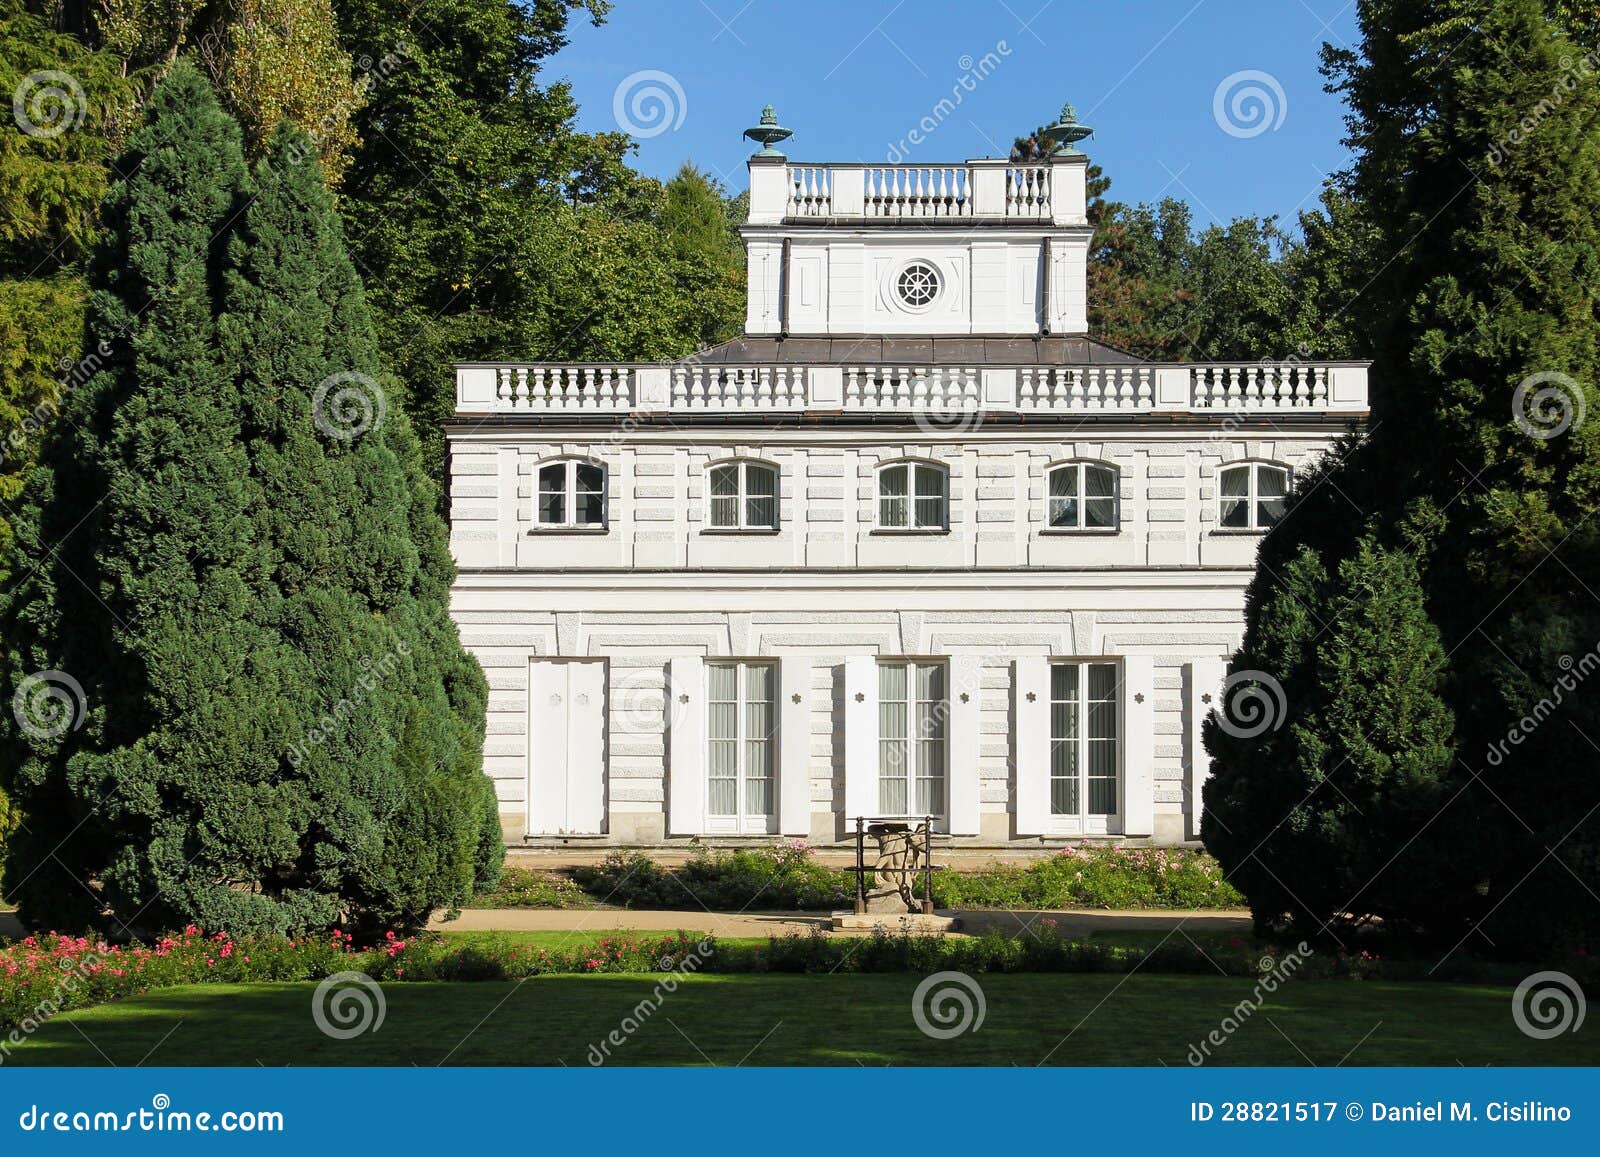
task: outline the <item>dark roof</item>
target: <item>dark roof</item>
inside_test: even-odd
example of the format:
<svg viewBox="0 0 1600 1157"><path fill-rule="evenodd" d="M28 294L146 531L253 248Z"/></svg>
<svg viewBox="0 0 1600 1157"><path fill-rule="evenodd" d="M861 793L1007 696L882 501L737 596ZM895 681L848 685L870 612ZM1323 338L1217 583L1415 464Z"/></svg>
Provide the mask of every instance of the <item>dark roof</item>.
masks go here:
<svg viewBox="0 0 1600 1157"><path fill-rule="evenodd" d="M926 365L1142 365L1144 359L1081 337L945 336L774 337L748 335L720 344L681 360L691 364Z"/></svg>

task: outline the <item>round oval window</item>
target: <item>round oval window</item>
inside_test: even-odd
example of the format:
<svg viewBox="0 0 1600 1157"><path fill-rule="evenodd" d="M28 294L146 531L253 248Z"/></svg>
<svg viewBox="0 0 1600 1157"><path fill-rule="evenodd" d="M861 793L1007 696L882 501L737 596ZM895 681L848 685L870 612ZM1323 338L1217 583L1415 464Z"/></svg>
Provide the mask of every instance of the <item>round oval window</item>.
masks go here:
<svg viewBox="0 0 1600 1157"><path fill-rule="evenodd" d="M917 261L906 266L899 274L896 284L898 296L907 307L915 309L924 308L932 304L939 294L940 280L937 270L926 262Z"/></svg>

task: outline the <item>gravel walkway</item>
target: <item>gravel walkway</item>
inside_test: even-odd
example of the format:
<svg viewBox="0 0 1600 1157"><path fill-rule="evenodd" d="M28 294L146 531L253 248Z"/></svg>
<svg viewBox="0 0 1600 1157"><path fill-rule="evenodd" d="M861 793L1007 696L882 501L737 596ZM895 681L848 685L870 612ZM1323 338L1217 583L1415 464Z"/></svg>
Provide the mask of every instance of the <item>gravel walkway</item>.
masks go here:
<svg viewBox="0 0 1600 1157"><path fill-rule="evenodd" d="M429 926L446 931L704 931L727 937L762 937L809 933L814 928L829 928L827 914L791 913L753 913L732 914L685 911L498 909L468 909L455 921L436 920ZM962 930L973 934L993 930L1016 933L1046 918L1056 920L1058 934L1079 937L1095 932L1150 931L1164 933L1180 929L1189 933L1232 933L1248 937L1251 925L1249 916L1239 910L1153 911L1066 910L1062 911L978 911L962 913Z"/></svg>

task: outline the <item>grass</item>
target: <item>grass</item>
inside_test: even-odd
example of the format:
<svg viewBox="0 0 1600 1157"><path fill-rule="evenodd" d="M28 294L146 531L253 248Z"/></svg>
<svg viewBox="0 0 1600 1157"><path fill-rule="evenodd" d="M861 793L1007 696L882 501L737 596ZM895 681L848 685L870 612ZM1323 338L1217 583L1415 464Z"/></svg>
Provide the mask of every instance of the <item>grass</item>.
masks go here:
<svg viewBox="0 0 1600 1157"><path fill-rule="evenodd" d="M1220 977L986 974L979 978L987 1012L981 1028L950 1040L933 1040L918 1030L911 1014L918 975L788 976L762 975L688 977L612 1054L610 1063L629 1065L1037 1065L1184 1065L1191 1045L1203 1039L1253 991L1253 982ZM522 982L392 984L384 988L386 1015L379 1029L347 1041L323 1036L311 1019L314 984L189 986L56 1017L11 1052L5 1063L52 1065L374 1065L435 1064L586 1065L591 1044L601 1042L655 990L659 979L641 976L544 976ZM1278 988L1213 1054L1212 1063L1271 1065L1567 1065L1600 1063L1594 1034L1568 1034L1545 1042L1528 1039L1513 1025L1509 989L1467 985L1294 980Z"/></svg>

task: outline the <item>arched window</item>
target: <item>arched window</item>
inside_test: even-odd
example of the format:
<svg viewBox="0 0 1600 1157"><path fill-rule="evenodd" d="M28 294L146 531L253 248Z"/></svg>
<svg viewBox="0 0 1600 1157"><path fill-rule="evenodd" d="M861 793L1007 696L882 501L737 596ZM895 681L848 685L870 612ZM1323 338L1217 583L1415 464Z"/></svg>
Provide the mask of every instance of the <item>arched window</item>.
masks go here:
<svg viewBox="0 0 1600 1157"><path fill-rule="evenodd" d="M753 460L735 460L712 465L708 472L709 528L720 530L776 530L779 524L778 499L778 468L770 464Z"/></svg>
<svg viewBox="0 0 1600 1157"><path fill-rule="evenodd" d="M541 464L537 471L538 492L536 506L536 527L543 529L573 529L596 530L604 529L606 517L606 468L602 463L581 459L562 459Z"/></svg>
<svg viewBox="0 0 1600 1157"><path fill-rule="evenodd" d="M1290 469L1286 466L1268 462L1247 462L1229 465L1219 470L1219 527L1225 530L1252 531L1267 531L1283 517L1290 482Z"/></svg>
<svg viewBox="0 0 1600 1157"><path fill-rule="evenodd" d="M1096 531L1115 530L1118 525L1118 472L1116 467L1102 463L1081 461L1064 463L1050 469L1047 474L1047 527L1053 531Z"/></svg>
<svg viewBox="0 0 1600 1157"><path fill-rule="evenodd" d="M923 531L948 529L948 474L945 466L923 461L902 461L883 466L878 473L878 529L888 531Z"/></svg>

